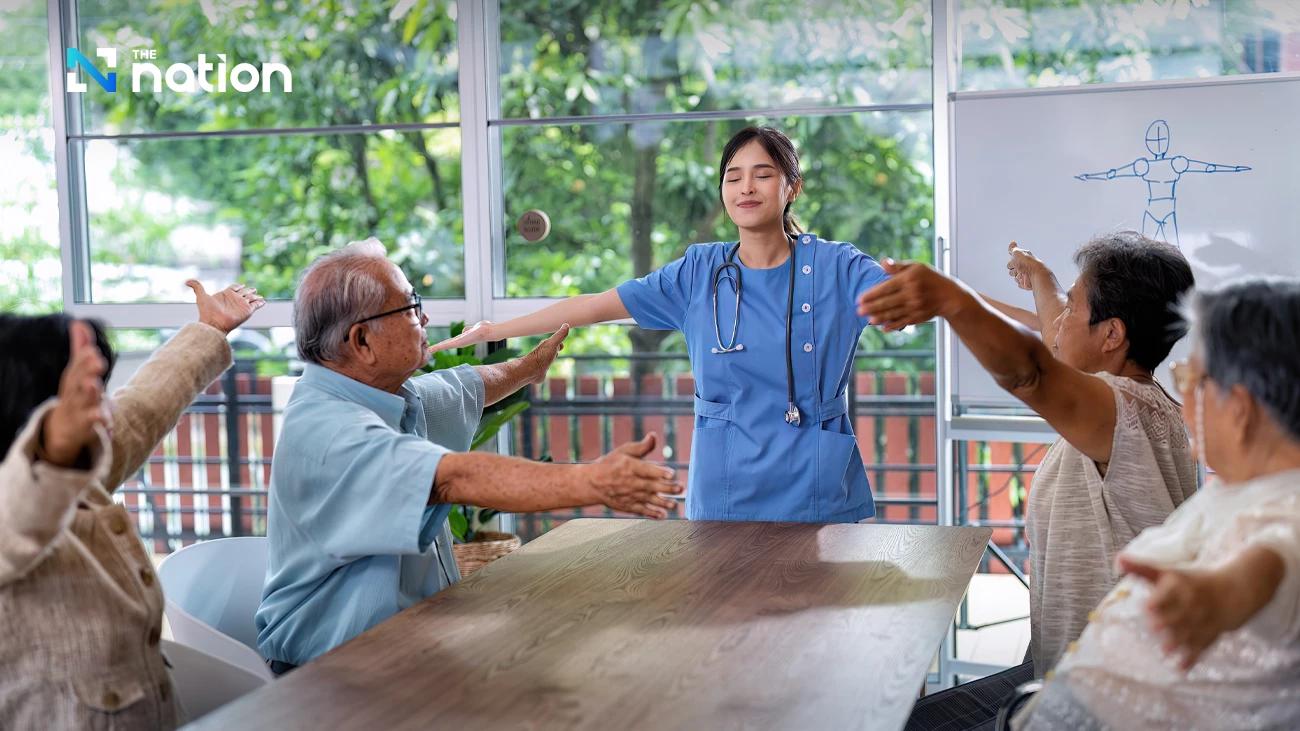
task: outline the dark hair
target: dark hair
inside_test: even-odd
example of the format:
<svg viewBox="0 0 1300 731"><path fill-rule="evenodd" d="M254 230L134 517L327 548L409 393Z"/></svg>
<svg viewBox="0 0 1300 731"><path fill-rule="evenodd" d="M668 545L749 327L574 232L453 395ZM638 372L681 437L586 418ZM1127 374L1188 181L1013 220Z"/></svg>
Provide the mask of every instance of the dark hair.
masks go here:
<svg viewBox="0 0 1300 731"><path fill-rule="evenodd" d="M720 201L722 197L722 187L727 167L739 150L752 141L757 140L773 160L782 173L788 185L793 185L802 180L798 154L792 141L782 132L774 128L766 126L749 126L736 133L725 145L719 166L718 189ZM790 210L791 204L787 203L782 216L783 229L787 235L793 236L803 232L802 228L794 214Z"/></svg>
<svg viewBox="0 0 1300 731"><path fill-rule="evenodd" d="M65 314L30 316L0 314L0 389L4 390L0 405L0 459L7 452L33 411L45 401L57 394L62 374L70 359L69 326L74 319ZM89 320L96 342L108 363L104 378L108 380L115 362L115 355L109 343L103 326L94 320Z"/></svg>
<svg viewBox="0 0 1300 731"><path fill-rule="evenodd" d="M1300 439L1300 280L1262 277L1235 281L1210 291L1198 293L1193 301L1192 311L1201 344L1207 376L1225 389L1240 383L1294 439Z"/></svg>
<svg viewBox="0 0 1300 731"><path fill-rule="evenodd" d="M1081 247L1073 257L1080 271L1079 282L1086 292L1090 313L1090 326L1115 317L1125 324L1128 343L1127 357L1143 369L1154 370L1168 355L1174 344L1187 333L1187 323L1178 310L1179 301L1194 285L1193 273L1186 259L1176 247L1147 238L1136 231L1122 231L1098 237Z"/></svg>

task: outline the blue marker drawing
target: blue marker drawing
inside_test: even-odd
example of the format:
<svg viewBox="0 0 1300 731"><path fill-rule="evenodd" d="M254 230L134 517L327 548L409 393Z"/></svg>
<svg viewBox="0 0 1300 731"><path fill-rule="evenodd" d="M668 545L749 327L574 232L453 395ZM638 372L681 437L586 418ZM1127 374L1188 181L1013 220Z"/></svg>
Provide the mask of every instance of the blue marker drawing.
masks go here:
<svg viewBox="0 0 1300 731"><path fill-rule="evenodd" d="M1147 205L1142 222L1141 231L1144 236L1179 245L1176 206L1176 185L1184 173L1232 173L1249 171L1252 167L1236 165L1224 165L1193 160L1181 155L1169 157L1170 135L1169 126L1165 120L1157 119L1148 126L1144 144L1153 157L1137 159L1125 166L1100 172L1075 175L1076 179L1083 181L1136 177L1146 182L1148 189Z"/></svg>

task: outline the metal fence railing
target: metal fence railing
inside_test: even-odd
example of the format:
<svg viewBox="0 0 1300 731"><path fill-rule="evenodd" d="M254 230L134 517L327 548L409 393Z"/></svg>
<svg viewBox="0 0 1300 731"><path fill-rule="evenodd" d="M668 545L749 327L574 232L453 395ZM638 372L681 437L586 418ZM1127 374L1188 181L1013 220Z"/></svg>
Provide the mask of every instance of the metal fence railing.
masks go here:
<svg viewBox="0 0 1300 731"><path fill-rule="evenodd" d="M264 534L276 418L271 377L258 374L269 369L284 371L284 358L240 360L194 402L137 475L118 491L118 498L135 517L141 534L155 553L167 553L189 543L215 537ZM587 461L652 429L665 437L665 460L686 474L692 425L693 382L684 356L657 354L637 356L571 356L570 376L552 378L529 391L530 407L511 427L510 451L533 459L549 457L558 462ZM858 354L858 370L851 382L850 414L879 508L876 520L884 522L936 522L938 513L935 430L933 351L897 352ZM986 557L985 571L1005 571L995 552L1001 552L1007 564L1023 571L1026 552L1023 530L1024 500L1043 449L1041 445L998 442L968 442L958 445L956 460L959 485L955 515L967 524L994 526L994 554ZM573 517L611 514L601 508L516 516L515 528L526 541ZM874 368L887 361L890 371Z"/></svg>

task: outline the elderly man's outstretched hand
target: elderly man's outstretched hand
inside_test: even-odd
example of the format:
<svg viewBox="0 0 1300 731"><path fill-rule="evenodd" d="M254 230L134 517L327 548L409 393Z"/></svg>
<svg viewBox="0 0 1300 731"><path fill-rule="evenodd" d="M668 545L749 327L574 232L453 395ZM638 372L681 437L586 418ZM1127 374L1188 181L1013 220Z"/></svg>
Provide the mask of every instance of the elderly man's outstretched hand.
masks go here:
<svg viewBox="0 0 1300 731"><path fill-rule="evenodd" d="M654 519L664 519L675 506L675 502L663 494L679 494L684 490L676 480L675 470L642 460L653 452L658 442L657 434L649 433L641 440L622 445L598 460L583 467L594 495L592 502L603 504L615 510L642 515Z"/></svg>
<svg viewBox="0 0 1300 731"><path fill-rule="evenodd" d="M265 305L265 301L254 288L239 284L232 285L218 292L214 295L209 295L199 281L192 279L185 283L194 291L199 312L199 321L228 334L248 320L255 311Z"/></svg>
<svg viewBox="0 0 1300 731"><path fill-rule="evenodd" d="M538 384L544 380L549 369L563 347L563 343L570 330L569 324L564 324L554 333L530 352L522 357L529 367L529 384Z"/></svg>

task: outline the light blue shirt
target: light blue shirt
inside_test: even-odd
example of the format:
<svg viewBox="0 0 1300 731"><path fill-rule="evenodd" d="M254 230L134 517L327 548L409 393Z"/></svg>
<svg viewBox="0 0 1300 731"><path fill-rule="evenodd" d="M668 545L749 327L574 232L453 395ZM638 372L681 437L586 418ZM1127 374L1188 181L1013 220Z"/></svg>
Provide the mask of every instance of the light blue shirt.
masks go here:
<svg viewBox="0 0 1300 731"><path fill-rule="evenodd" d="M810 233L798 236L791 261L772 269L751 269L740 263L742 291L738 324L734 291L725 281L713 301L713 279L733 243L694 244L677 260L644 277L621 284L616 291L630 314L642 328L679 330L684 333L695 383L695 416L686 500L689 519L822 522L854 522L874 515L874 502L848 413L847 391L857 342L868 320L855 314L858 295L888 278L876 261L851 244L826 241ZM795 401L802 414L801 425L793 428L782 419L787 407L786 324L791 265L794 269L794 297L790 319ZM728 346L734 324L741 350L717 354L719 334Z"/></svg>
<svg viewBox="0 0 1300 731"><path fill-rule="evenodd" d="M412 378L395 394L375 389L322 366L308 364L287 405L271 471L268 514L269 561L262 601L256 616L259 648L264 657L298 665L306 663L461 578L450 550L451 538L446 519L451 505L428 505L439 461L447 452L468 450L482 415L485 394L482 379L469 365Z"/></svg>

